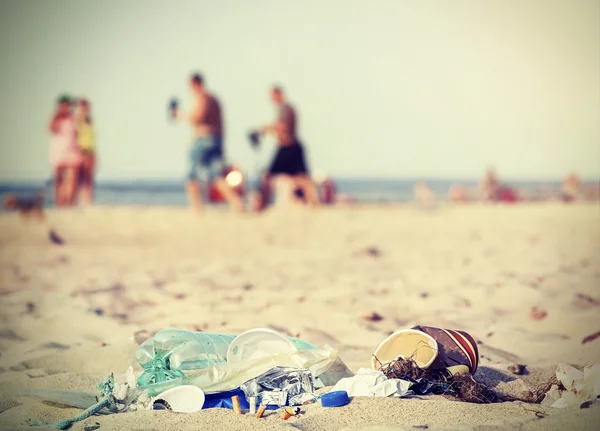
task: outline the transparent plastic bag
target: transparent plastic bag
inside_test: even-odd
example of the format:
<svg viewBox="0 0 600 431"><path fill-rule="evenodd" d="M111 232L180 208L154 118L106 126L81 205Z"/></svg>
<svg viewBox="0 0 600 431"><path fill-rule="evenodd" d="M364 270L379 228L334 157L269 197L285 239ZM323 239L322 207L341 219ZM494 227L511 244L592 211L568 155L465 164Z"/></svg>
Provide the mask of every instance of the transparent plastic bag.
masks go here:
<svg viewBox="0 0 600 431"><path fill-rule="evenodd" d="M263 357L232 364L227 364L227 352L230 344L238 336L169 329L159 332L152 338L143 343L136 352L136 360L144 371L137 381L140 388L149 390L149 393L157 393L181 384L193 384L209 392L234 389L245 382L276 366L289 366L308 369L307 364L321 369L326 363L324 371L334 362L338 354L330 348L318 349L311 344L299 339L289 338L296 351L283 353L275 351L272 356L266 351Z"/></svg>

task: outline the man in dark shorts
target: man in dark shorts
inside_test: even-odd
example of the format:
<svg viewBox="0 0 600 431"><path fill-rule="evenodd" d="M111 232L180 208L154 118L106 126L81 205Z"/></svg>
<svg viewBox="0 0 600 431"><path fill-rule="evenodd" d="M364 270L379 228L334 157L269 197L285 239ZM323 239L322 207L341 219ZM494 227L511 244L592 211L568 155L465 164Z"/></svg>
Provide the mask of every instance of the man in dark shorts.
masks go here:
<svg viewBox="0 0 600 431"><path fill-rule="evenodd" d="M299 188L307 202L312 205L317 205L318 201L315 184L311 180L305 158L303 146L299 140L297 134L297 118L295 110L290 104L285 101L283 90L279 87L273 87L271 91L271 98L276 105L279 111L278 116L275 122L260 129L262 133L272 133L276 135L278 142L278 148L267 174L270 179L274 177L282 177L290 180L294 189Z"/></svg>
<svg viewBox="0 0 600 431"><path fill-rule="evenodd" d="M200 192L200 188L197 182L200 176L210 184L214 184L233 209L241 212L245 209L240 196L226 183L224 176L223 131L222 111L219 102L215 96L206 91L203 78L200 74L194 74L190 79L191 90L195 100L194 107L188 115L176 115L177 119L191 123L193 130L194 138L188 153L188 162L186 192L191 205L194 210L201 213L202 207Z"/></svg>

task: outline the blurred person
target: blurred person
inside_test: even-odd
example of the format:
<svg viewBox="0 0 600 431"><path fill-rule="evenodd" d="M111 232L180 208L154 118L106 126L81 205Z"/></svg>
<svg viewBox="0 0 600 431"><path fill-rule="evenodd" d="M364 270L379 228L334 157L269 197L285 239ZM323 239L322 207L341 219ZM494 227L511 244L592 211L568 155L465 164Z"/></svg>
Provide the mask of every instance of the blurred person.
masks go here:
<svg viewBox="0 0 600 431"><path fill-rule="evenodd" d="M50 160L53 171L54 189L55 201L58 206L69 206L74 204L76 196L78 176L82 161L81 152L78 145L77 130L71 108L71 100L68 96L64 95L58 99L57 108L50 122L49 129L52 135L50 147Z"/></svg>
<svg viewBox="0 0 600 431"><path fill-rule="evenodd" d="M78 108L76 114L76 122L78 142L82 157L79 175L79 195L84 204L91 205L93 201L94 189L94 176L96 164L96 155L95 136L92 122L91 111L91 107L89 101L85 99L81 99L78 103Z"/></svg>
<svg viewBox="0 0 600 431"><path fill-rule="evenodd" d="M600 198L600 185L598 182L594 182L583 186L583 193L585 197L586 200L591 201L598 201Z"/></svg>
<svg viewBox="0 0 600 431"><path fill-rule="evenodd" d="M498 194L500 187L500 182L493 169L488 169L480 182L480 190L482 194L482 200L487 202L494 201L498 200Z"/></svg>
<svg viewBox="0 0 600 431"><path fill-rule="evenodd" d="M318 206L318 198L315 185L309 175L309 170L305 159L304 148L297 135L297 116L294 108L285 100L282 88L276 86L271 89L271 98L279 111L275 122L260 129L261 133L271 133L276 136L278 143L278 148L267 173L269 181L275 177L278 183L285 182L289 183L289 193L293 193L298 188L302 189L302 194L307 203L313 206Z"/></svg>
<svg viewBox="0 0 600 431"><path fill-rule="evenodd" d="M431 206L435 205L436 201L436 195L426 183L422 181L418 181L415 185L414 192L415 199L422 204L426 206Z"/></svg>
<svg viewBox="0 0 600 431"><path fill-rule="evenodd" d="M471 201L468 188L464 186L457 184L452 184L449 189L448 194L449 199L454 202L461 203L465 203Z"/></svg>
<svg viewBox="0 0 600 431"><path fill-rule="evenodd" d="M327 205L333 205L336 201L336 185L333 179L326 176L319 184L319 197L320 203Z"/></svg>
<svg viewBox="0 0 600 431"><path fill-rule="evenodd" d="M567 202L572 202L577 200L581 197L582 191L582 183L580 178L575 174L569 174L563 182L561 190L561 197L562 201Z"/></svg>
<svg viewBox="0 0 600 431"><path fill-rule="evenodd" d="M190 89L195 100L194 107L188 115L180 115L178 111L173 114L178 120L191 123L193 129L194 139L188 154L188 167L186 189L187 196L192 208L197 212L202 212L202 199L198 182L199 170L206 177L210 189L210 184L214 184L217 189L233 209L241 212L245 208L240 196L225 180L224 171L223 132L223 122L221 106L217 98L206 90L203 77L199 74L193 74L190 79Z"/></svg>

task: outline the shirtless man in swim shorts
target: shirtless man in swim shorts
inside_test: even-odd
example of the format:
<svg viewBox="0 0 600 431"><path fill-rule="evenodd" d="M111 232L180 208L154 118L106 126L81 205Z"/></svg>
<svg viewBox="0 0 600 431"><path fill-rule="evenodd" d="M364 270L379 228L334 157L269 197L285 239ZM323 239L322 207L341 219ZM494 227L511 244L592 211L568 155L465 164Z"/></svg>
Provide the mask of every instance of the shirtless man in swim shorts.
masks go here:
<svg viewBox="0 0 600 431"><path fill-rule="evenodd" d="M199 173L207 180L209 185L213 183L225 198L232 208L240 212L244 210L244 205L240 197L226 182L224 176L223 129L222 111L218 100L205 89L203 77L195 73L190 80L191 91L195 99L194 107L189 114L182 116L177 115L178 119L191 123L194 135L194 140L189 150L188 159L188 169L186 187L188 199L193 209L198 212L202 212L202 201L198 181Z"/></svg>
<svg viewBox="0 0 600 431"><path fill-rule="evenodd" d="M278 149L269 169L268 174L269 179L278 176L290 179L294 186L301 189L308 204L315 206L319 204L315 185L309 175L309 172L305 158L303 145L299 140L297 134L297 117L294 109L284 98L283 90L279 87L273 87L271 91L271 98L279 110L278 117L274 123L261 128L261 133L272 133L276 135L278 142Z"/></svg>

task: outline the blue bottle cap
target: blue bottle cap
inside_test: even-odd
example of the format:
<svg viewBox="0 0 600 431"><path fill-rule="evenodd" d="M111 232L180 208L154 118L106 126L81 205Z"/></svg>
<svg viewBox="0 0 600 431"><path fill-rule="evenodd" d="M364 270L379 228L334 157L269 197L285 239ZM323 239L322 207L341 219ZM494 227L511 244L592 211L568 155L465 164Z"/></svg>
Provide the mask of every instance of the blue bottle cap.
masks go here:
<svg viewBox="0 0 600 431"><path fill-rule="evenodd" d="M343 406L349 403L350 401L347 391L334 391L325 394L321 396L321 403L323 407L336 407Z"/></svg>

